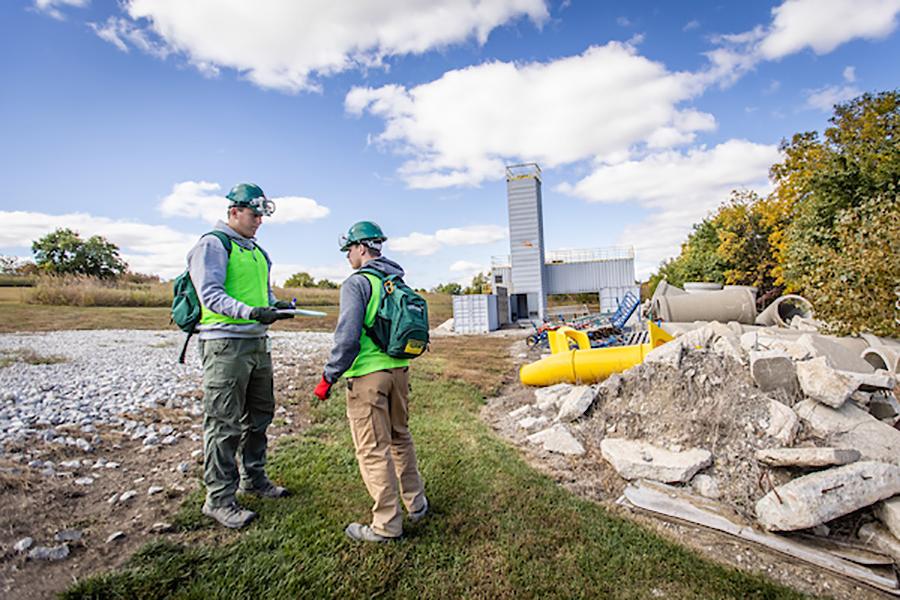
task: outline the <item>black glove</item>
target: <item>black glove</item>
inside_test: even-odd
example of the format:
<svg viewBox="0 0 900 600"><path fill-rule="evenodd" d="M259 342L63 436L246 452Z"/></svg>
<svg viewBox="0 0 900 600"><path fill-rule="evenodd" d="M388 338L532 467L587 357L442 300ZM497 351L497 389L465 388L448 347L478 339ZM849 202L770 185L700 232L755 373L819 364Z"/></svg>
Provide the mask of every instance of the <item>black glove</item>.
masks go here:
<svg viewBox="0 0 900 600"><path fill-rule="evenodd" d="M292 309L296 306L291 302L280 300L276 300L273 306L278 309Z"/></svg>
<svg viewBox="0 0 900 600"><path fill-rule="evenodd" d="M268 326L278 320L294 318L292 314L279 313L275 307L255 307L251 310L250 317L251 320L255 320Z"/></svg>

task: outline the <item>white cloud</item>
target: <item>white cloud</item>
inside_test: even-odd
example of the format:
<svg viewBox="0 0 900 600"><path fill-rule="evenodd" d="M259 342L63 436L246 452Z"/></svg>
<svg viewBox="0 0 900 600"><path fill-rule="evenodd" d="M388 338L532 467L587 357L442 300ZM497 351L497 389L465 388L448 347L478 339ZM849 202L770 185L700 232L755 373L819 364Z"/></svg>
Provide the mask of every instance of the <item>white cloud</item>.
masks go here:
<svg viewBox="0 0 900 600"><path fill-rule="evenodd" d="M682 30L686 32L700 28L700 22L695 19L688 22L683 26Z"/></svg>
<svg viewBox="0 0 900 600"><path fill-rule="evenodd" d="M60 9L63 7L72 7L81 8L85 7L89 4L90 0L33 0L33 6L36 11L41 12L57 20L64 20L65 16Z"/></svg>
<svg viewBox="0 0 900 600"><path fill-rule="evenodd" d="M816 109L829 113L832 112L834 105L841 103L856 97L862 94L861 90L852 85L831 85L807 92L806 107Z"/></svg>
<svg viewBox="0 0 900 600"><path fill-rule="evenodd" d="M422 53L471 40L483 45L492 30L516 19L526 17L539 26L550 16L543 0L369 0L365 2L335 2L328 0L269 0L265 2L249 3L239 0L125 0L124 8L130 20L112 19L96 31L121 49L118 41L129 41L141 49L155 54L155 48L164 48L166 53L180 53L207 75L221 68L233 68L261 87L291 91L319 89L321 78L353 68L382 67L386 57ZM130 39L122 33L140 31Z"/></svg>
<svg viewBox="0 0 900 600"><path fill-rule="evenodd" d="M783 4L772 9L774 17L771 27L758 48L765 59L777 59L810 47L816 54L826 54L845 42L858 38L877 39L885 37L895 29L897 24L896 18L900 8L900 0L786 0Z"/></svg>
<svg viewBox="0 0 900 600"><path fill-rule="evenodd" d="M845 81L849 83L852 83L856 81L856 74L854 66L848 66L843 70L842 75Z"/></svg>
<svg viewBox="0 0 900 600"><path fill-rule="evenodd" d="M171 193L162 200L159 207L161 213L166 216L196 218L212 223L225 218L228 201L220 192L221 186L217 183L202 181L185 181L174 185ZM263 220L268 224L282 224L296 222L308 223L326 217L331 211L310 198L295 196L271 198L276 206L274 215Z"/></svg>
<svg viewBox="0 0 900 600"><path fill-rule="evenodd" d="M893 32L897 25L897 16L900 11L900 0L786 0L782 4L772 9L773 20L766 26L759 26L743 33L717 36L714 41L719 47L706 54L712 64L705 74L707 82L717 82L723 86L730 85L762 60L777 60L808 48L820 55L829 53L839 46L854 39L881 39Z"/></svg>
<svg viewBox="0 0 900 600"><path fill-rule="evenodd" d="M476 185L487 179L502 179L507 161L535 161L549 167L626 151L635 144L646 143L658 148L692 141L697 131L708 131L716 126L713 116L690 109L679 109L677 105L702 91L693 75L669 71L661 64L638 55L632 45L612 41L604 46L591 47L582 54L546 63L515 64L496 61L445 73L440 79L408 89L395 84L376 88L354 87L345 98L345 109L352 115L367 112L385 120L384 130L374 138L376 143L412 157L399 168L399 175L413 188L431 188L458 185Z"/></svg>
<svg viewBox="0 0 900 600"><path fill-rule="evenodd" d="M32 242L59 228L69 228L78 232L84 240L94 235L100 235L120 248L122 256L133 271L156 274L166 277L173 277L185 269L187 253L199 236L178 231L166 226L150 225L133 221L111 219L83 213L72 213L57 215L20 211L0 211L0 218L5 223L0 235L0 247L31 247Z"/></svg>
<svg viewBox="0 0 900 600"><path fill-rule="evenodd" d="M728 198L732 190L744 188L764 193L770 186L767 177L769 167L780 159L776 146L756 144L743 140L731 140L709 149L699 148L684 153L672 151L653 154L641 159L601 167L574 185L564 184L558 187L559 191L580 197L590 202L612 203L633 202L649 210L650 216L641 223L626 227L616 244L635 246L639 276L644 276L657 266L660 260L677 254L680 243L685 239L693 223L697 223Z"/></svg>
<svg viewBox="0 0 900 600"><path fill-rule="evenodd" d="M469 285L474 276L485 272L490 273L490 267L486 265L470 261L460 260L451 264L449 268L450 272L455 274L451 281L465 285Z"/></svg>
<svg viewBox="0 0 900 600"><path fill-rule="evenodd" d="M129 52L129 44L150 55L160 59L165 59L171 52L167 46L155 40L144 30L126 19L117 17L109 17L104 24L88 23L92 30L102 39L114 45L123 52Z"/></svg>
<svg viewBox="0 0 900 600"><path fill-rule="evenodd" d="M388 239L386 246L392 251L400 253L406 253L423 256L433 254L445 246L460 246L489 244L506 238L507 234L506 228L496 225L475 225L463 227L437 230L434 234L424 234L417 231L405 236Z"/></svg>

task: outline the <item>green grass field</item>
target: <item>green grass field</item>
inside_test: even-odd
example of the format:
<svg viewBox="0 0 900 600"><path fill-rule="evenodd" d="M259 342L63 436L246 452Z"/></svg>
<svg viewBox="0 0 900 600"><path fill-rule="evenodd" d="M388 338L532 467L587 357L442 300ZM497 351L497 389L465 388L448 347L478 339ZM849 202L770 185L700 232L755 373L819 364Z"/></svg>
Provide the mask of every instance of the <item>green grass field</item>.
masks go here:
<svg viewBox="0 0 900 600"><path fill-rule="evenodd" d="M371 503L359 478L344 412L343 393L339 388L329 402L311 408L312 427L271 452L270 474L295 492L290 498L278 500L245 500L261 517L245 531L223 534L198 512L203 499L198 492L186 502L176 520L181 536L147 545L120 570L79 581L64 594L64 598L309 598L332 597L471 598L792 598L800 595L758 577L720 566L568 492L527 465L514 448L499 440L477 415L485 396L495 394L511 371L505 358L508 341L495 339L443 339L412 368L411 424L432 509L426 520L407 528L404 540L384 545L361 545L348 541L341 531L350 520L366 520Z"/></svg>

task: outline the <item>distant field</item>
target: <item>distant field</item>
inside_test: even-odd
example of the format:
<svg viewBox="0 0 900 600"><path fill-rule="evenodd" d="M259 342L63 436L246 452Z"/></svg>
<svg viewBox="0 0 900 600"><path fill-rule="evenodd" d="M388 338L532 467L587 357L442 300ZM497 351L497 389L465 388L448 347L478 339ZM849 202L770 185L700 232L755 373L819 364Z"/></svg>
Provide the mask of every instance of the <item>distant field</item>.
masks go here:
<svg viewBox="0 0 900 600"><path fill-rule="evenodd" d="M175 329L169 322L168 299L165 306L148 307L57 306L26 303L31 288L9 287L0 287L0 309L4 318L0 321L0 333L80 329ZM298 318L277 323L273 329L280 330L332 331L335 327L338 313L339 290L299 289L276 290L277 296L288 299L298 297L298 306L311 307L326 312L327 316L323 318ZM429 304L431 326L439 325L452 316L451 296L443 294L425 294Z"/></svg>

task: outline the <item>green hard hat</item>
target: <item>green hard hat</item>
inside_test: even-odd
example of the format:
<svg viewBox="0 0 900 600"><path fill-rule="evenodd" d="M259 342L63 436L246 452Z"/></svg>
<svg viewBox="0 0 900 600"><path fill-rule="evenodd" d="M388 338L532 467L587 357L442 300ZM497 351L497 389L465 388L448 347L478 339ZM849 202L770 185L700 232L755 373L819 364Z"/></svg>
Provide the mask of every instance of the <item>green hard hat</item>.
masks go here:
<svg viewBox="0 0 900 600"><path fill-rule="evenodd" d="M351 245L365 241L373 241L382 242L388 239L380 228L376 223L369 221L360 221L351 226L347 234L340 236L339 240L341 251L346 251Z"/></svg>
<svg viewBox="0 0 900 600"><path fill-rule="evenodd" d="M250 183L240 183L233 187L226 197L230 202L230 206L250 207L257 215L271 216L275 210L275 206L273 202L265 197L264 193L258 185Z"/></svg>

